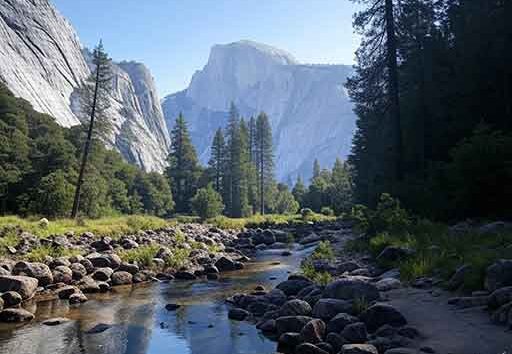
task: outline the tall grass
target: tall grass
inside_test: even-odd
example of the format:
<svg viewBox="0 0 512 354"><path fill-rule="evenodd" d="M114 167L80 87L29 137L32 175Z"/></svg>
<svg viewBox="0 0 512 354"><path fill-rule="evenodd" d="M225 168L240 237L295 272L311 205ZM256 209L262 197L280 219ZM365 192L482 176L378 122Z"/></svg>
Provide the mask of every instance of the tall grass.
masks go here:
<svg viewBox="0 0 512 354"><path fill-rule="evenodd" d="M222 229L232 229L255 228L262 227L260 228L273 227L283 225L289 225L291 226L303 224L307 222L323 222L336 220L336 216L328 216L316 213L312 213L305 216L298 214L293 215L283 214L274 214L262 215L258 214L244 218L231 218L224 216L220 216L206 220L207 222Z"/></svg>

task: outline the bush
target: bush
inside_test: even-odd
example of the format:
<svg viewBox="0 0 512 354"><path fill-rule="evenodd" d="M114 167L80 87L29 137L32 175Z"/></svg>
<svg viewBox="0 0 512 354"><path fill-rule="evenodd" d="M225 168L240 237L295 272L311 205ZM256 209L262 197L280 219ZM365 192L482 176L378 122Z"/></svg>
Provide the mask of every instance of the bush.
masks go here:
<svg viewBox="0 0 512 354"><path fill-rule="evenodd" d="M222 201L222 198L218 192L216 192L210 183L206 188L202 188L198 190L196 194L191 201L193 210L203 221L209 218L213 218L221 214L224 208L224 205Z"/></svg>
<svg viewBox="0 0 512 354"><path fill-rule="evenodd" d="M312 209L308 208L304 208L300 210L301 215L304 220L313 215L314 213Z"/></svg>
<svg viewBox="0 0 512 354"><path fill-rule="evenodd" d="M332 280L332 276L327 272L322 272L316 271L310 260L307 260L301 263L301 273L306 277L314 282L315 282L321 285L325 285L329 284Z"/></svg>
<svg viewBox="0 0 512 354"><path fill-rule="evenodd" d="M311 257L312 259L327 260L334 260L335 257L334 250L331 245L329 241L321 241L316 248Z"/></svg>
<svg viewBox="0 0 512 354"><path fill-rule="evenodd" d="M116 252L123 262L133 263L142 266L149 267L153 265L153 261L160 247L159 245L147 245L145 246L141 246L137 248L128 250L123 250Z"/></svg>
<svg viewBox="0 0 512 354"><path fill-rule="evenodd" d="M328 207L322 207L321 210L321 214L325 215L326 216L334 216L335 213L334 212L332 208Z"/></svg>

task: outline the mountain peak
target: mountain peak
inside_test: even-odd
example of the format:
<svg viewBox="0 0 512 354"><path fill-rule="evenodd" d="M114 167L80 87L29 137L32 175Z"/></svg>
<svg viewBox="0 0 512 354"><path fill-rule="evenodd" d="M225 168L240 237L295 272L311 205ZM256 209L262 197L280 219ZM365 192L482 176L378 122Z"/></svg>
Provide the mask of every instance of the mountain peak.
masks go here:
<svg viewBox="0 0 512 354"><path fill-rule="evenodd" d="M265 56L274 60L279 64L286 65L294 65L299 63L293 56L293 55L286 51L269 45L257 42L250 40L242 40L226 44L218 44L213 46L211 52L213 54L218 51L229 52L237 51L248 52L257 52Z"/></svg>

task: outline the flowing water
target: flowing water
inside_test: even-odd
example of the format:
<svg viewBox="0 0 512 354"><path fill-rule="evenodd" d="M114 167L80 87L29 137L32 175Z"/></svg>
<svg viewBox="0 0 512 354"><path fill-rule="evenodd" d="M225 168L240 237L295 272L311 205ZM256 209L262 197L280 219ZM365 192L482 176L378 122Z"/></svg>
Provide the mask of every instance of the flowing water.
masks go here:
<svg viewBox="0 0 512 354"><path fill-rule="evenodd" d="M20 327L6 326L0 327L0 353L41 354L119 354L156 354L162 353L185 354L266 354L275 352L276 344L263 336L249 323L232 321L227 318L228 307L224 299L237 292L250 291L257 285L264 285L267 289L287 278L288 274L297 270L301 260L310 249L296 250L290 257L281 257L278 250L265 251L241 271L223 274L219 281L207 281L156 283L115 289L112 293L90 296L89 301L83 304L70 306L67 301L59 300L40 302L29 305L28 309L36 314L36 318L32 323ZM55 317L64 317L71 320L56 326L45 326L41 321ZM99 324L108 324L109 328L99 333L91 333L91 329ZM164 309L167 303L176 303L182 305L177 311L171 312Z"/></svg>

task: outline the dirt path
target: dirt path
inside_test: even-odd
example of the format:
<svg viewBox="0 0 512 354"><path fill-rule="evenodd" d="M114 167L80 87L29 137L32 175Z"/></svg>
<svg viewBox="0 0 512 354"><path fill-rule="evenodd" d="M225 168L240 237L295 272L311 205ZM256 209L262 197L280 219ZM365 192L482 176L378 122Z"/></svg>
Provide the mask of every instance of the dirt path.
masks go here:
<svg viewBox="0 0 512 354"><path fill-rule="evenodd" d="M439 354L512 354L512 331L507 331L505 327L495 325L491 322L488 314L481 308L457 309L447 303L448 299L453 295L447 292L439 291L439 296L432 296L430 291L410 288L404 288L383 293L385 297L389 298L389 303L401 311L411 325L417 328L424 337L419 343L419 347L427 346L432 348Z"/></svg>

